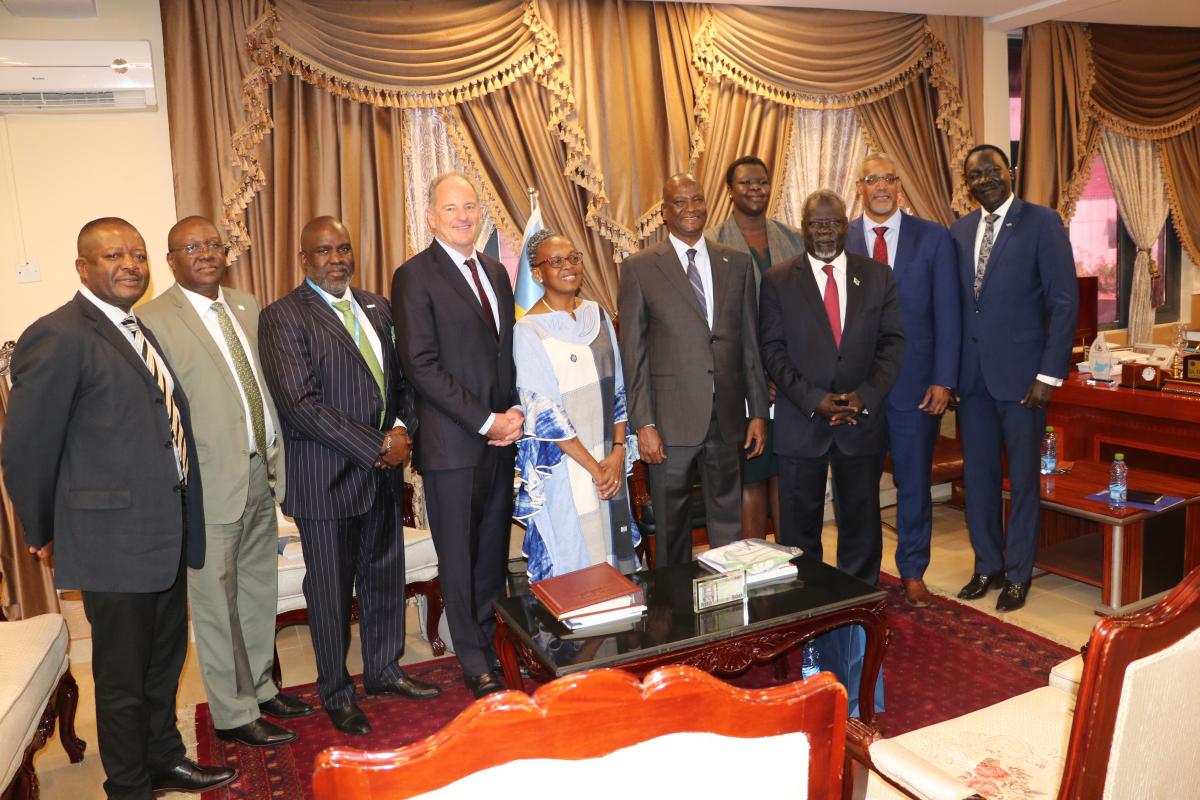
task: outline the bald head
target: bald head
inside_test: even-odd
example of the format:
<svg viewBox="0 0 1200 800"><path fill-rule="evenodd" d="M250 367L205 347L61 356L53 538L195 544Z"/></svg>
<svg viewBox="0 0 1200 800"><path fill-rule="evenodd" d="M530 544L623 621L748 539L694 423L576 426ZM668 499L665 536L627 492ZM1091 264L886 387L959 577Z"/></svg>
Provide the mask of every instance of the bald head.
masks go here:
<svg viewBox="0 0 1200 800"><path fill-rule="evenodd" d="M306 276L322 289L332 295L342 297L345 293L355 270L353 249L348 230L340 220L330 216L321 216L310 221L302 228L300 259Z"/></svg>
<svg viewBox="0 0 1200 800"><path fill-rule="evenodd" d="M687 244L695 244L701 238L707 219L706 199L699 181L691 173L678 173L668 178L664 184L662 214L665 225L670 233Z"/></svg>
<svg viewBox="0 0 1200 800"><path fill-rule="evenodd" d="M837 193L827 189L821 189L809 195L803 204L802 230L806 251L815 258L827 262L838 256L844 249L848 228L845 203Z"/></svg>

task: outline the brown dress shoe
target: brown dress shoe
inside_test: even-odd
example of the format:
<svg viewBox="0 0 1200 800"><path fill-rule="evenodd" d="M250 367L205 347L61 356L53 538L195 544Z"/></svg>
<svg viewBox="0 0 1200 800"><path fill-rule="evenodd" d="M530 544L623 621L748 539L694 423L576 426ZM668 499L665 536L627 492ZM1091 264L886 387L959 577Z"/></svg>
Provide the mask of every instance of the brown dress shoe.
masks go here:
<svg viewBox="0 0 1200 800"><path fill-rule="evenodd" d="M932 603L932 597L922 578L912 579L904 578L902 582L905 600L908 605L913 607L920 608L929 607Z"/></svg>

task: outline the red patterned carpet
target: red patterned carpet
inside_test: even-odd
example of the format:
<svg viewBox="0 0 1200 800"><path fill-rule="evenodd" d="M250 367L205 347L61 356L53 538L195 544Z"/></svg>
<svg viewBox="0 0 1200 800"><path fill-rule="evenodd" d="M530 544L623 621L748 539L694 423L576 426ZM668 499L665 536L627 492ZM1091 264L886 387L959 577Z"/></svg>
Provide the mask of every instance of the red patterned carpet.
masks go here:
<svg viewBox="0 0 1200 800"><path fill-rule="evenodd" d="M884 665L887 711L877 716L884 735L894 735L969 712L1046 684L1050 668L1074 654L1071 650L955 602L939 598L927 609L912 609L904 603L897 579L884 575L883 586L888 592L888 621L892 634ZM319 751L334 744L373 749L393 749L431 735L464 709L473 699L463 685L457 661L452 656L406 667L412 675L443 687L443 696L428 702L360 696L360 704L374 727L368 738L338 735L322 711L290 724L300 735L299 741L283 748L255 749L217 741L206 705L197 706L196 719L199 761L227 765L240 770L237 783L203 796L208 800L309 799L311 768ZM756 668L730 681L747 688L768 686L774 682L770 668ZM312 703L319 703L313 683L287 690ZM799 675L798 663L793 661L792 676ZM535 685L526 679L526 689L532 691Z"/></svg>

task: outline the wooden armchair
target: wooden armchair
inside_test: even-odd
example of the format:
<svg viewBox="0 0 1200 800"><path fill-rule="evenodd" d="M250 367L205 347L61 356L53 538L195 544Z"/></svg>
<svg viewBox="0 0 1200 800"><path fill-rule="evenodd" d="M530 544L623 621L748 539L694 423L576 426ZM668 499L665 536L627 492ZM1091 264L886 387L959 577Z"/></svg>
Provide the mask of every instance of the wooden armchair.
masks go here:
<svg viewBox="0 0 1200 800"><path fill-rule="evenodd" d="M1091 634L1076 694L1057 682L984 709L887 740L878 740L873 730L856 720L849 720L847 796L873 798L913 797L938 799L1056 797L1060 800L1091 800L1095 798L1177 798L1197 796L1197 766L1200 762L1200 615L1200 572L1197 568L1158 604L1141 612L1100 620Z"/></svg>
<svg viewBox="0 0 1200 800"><path fill-rule="evenodd" d="M846 704L845 690L829 675L764 690L740 690L693 668L674 665L652 671L642 683L629 673L607 668L564 677L540 687L532 697L513 691L494 694L478 701L437 734L397 751L372 753L342 748L328 748L317 757L313 782L314 800L424 797L457 798L543 796L553 787L573 796L592 797L673 794L680 797L713 797L734 786L742 796L806 797L833 800L841 795Z"/></svg>

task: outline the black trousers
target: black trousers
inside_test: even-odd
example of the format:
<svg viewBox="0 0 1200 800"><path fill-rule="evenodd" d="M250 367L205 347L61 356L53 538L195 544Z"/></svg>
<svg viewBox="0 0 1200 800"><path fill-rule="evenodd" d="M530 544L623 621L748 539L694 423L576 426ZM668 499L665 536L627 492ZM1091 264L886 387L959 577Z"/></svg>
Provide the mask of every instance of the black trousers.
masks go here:
<svg viewBox="0 0 1200 800"><path fill-rule="evenodd" d="M731 543L741 536L741 458L738 444L729 444L722 438L714 411L705 440L698 446L665 445L666 459L662 464L647 464L647 476L656 525L656 564L660 566L689 562L692 558L692 540L688 509L690 495L698 473L702 485L709 546L716 547Z"/></svg>
<svg viewBox="0 0 1200 800"><path fill-rule="evenodd" d="M493 640L496 624L492 602L502 596L511 527L514 448L489 448L482 463L471 468L423 471L427 511L438 562L439 576L453 647L466 676L477 676L490 671L495 654Z"/></svg>
<svg viewBox="0 0 1200 800"><path fill-rule="evenodd" d="M357 589L364 684L375 685L392 682L403 674L397 662L404 650L405 574L403 531L397 511L398 498L393 494L387 480L380 478L374 504L363 515L334 519L294 518L300 533L306 572L302 587L308 611L310 631L318 673L317 689L325 708L345 708L355 699L355 686L344 664L349 649L351 602Z"/></svg>
<svg viewBox="0 0 1200 800"><path fill-rule="evenodd" d="M187 649L185 542L176 579L171 588L158 593L82 592L84 609L92 630L92 660L100 757L106 773L105 791L112 800L148 800L152 798L151 775L176 766L187 754L176 724L176 693Z"/></svg>
<svg viewBox="0 0 1200 800"><path fill-rule="evenodd" d="M878 584L882 550L879 486L886 451L855 456L843 455L834 444L826 455L812 458L779 457L779 470L781 513L779 540L783 544L800 547L805 554L820 560L823 554L821 539L824 512L826 476L831 465L834 492L838 500L837 568L872 585Z"/></svg>

